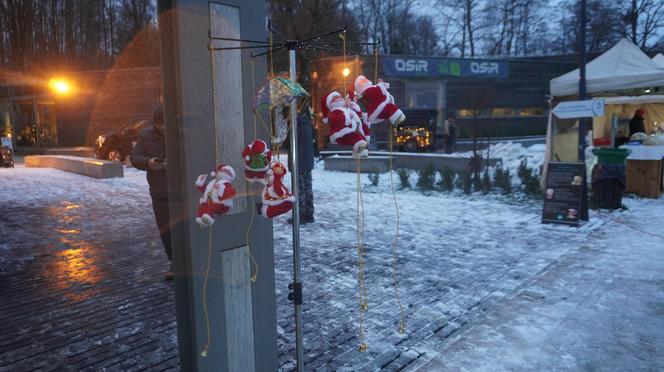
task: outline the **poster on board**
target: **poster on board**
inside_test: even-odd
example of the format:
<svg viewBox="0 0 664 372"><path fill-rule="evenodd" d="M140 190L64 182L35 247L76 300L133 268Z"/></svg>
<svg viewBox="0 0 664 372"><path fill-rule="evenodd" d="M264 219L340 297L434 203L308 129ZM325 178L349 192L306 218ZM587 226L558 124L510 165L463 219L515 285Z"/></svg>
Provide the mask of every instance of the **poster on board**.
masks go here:
<svg viewBox="0 0 664 372"><path fill-rule="evenodd" d="M542 223L553 223L564 224L574 226L579 226L583 194L583 189L586 184L585 176L586 178L585 165L583 162L549 162L542 219Z"/></svg>

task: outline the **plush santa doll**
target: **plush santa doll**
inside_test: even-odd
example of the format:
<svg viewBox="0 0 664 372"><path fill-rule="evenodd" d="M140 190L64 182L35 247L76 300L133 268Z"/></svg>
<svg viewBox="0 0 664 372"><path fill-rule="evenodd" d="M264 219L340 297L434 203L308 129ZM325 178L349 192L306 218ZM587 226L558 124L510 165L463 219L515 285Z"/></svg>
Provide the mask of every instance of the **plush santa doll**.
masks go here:
<svg viewBox="0 0 664 372"><path fill-rule="evenodd" d="M368 154L368 144L364 136L362 121L357 112L350 108L348 102L337 91L333 91L322 97L321 108L323 116L323 122L329 124L329 137L331 143L347 146L352 146L354 157L366 157Z"/></svg>
<svg viewBox="0 0 664 372"><path fill-rule="evenodd" d="M388 91L389 86L381 80L375 85L363 75L359 75L354 82L355 93L359 95L359 100L368 115L368 121L375 124L388 119L393 125L397 125L401 123L405 120L405 116L401 110L395 105L393 96Z"/></svg>
<svg viewBox="0 0 664 372"><path fill-rule="evenodd" d="M295 197L290 193L288 189L283 183L283 179L287 173L286 167L281 163L277 162L272 164L269 171L267 173L267 179L268 183L263 190L262 195L261 215L268 218L273 218L291 210L295 201Z"/></svg>
<svg viewBox="0 0 664 372"><path fill-rule="evenodd" d="M371 123L368 119L367 113L362 111L361 107L358 102L358 97L354 93L354 89L349 89L348 98L347 103L348 101L348 107L352 110L356 112L360 118L362 122L362 131L366 142L370 144L370 139Z"/></svg>
<svg viewBox="0 0 664 372"><path fill-rule="evenodd" d="M196 220L197 224L201 227L211 226L215 221L213 216L227 213L233 205L233 197L237 194L231 183L235 178L235 173L232 167L223 164L218 166L216 170L210 173L211 179L207 181L208 175L204 174L200 175L196 181L195 185L199 191L204 194L200 197Z"/></svg>
<svg viewBox="0 0 664 372"><path fill-rule="evenodd" d="M242 156L245 162L245 168L244 172L246 180L253 183L256 182L264 184L266 183L265 177L266 173L270 167L271 156L271 152L265 142L259 139L257 139L245 147L242 153Z"/></svg>

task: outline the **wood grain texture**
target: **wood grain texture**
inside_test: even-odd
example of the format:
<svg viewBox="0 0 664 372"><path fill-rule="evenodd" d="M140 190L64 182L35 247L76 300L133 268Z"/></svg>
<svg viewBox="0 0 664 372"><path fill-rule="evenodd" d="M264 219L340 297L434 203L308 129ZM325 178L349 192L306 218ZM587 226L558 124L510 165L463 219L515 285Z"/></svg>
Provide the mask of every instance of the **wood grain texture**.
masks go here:
<svg viewBox="0 0 664 372"><path fill-rule="evenodd" d="M644 197L657 198L661 195L662 183L662 161L646 160L627 160L627 186L625 192L628 193L633 193Z"/></svg>
<svg viewBox="0 0 664 372"><path fill-rule="evenodd" d="M219 162L232 166L236 173L238 180L242 180L244 165L241 155L244 145L244 109L242 73L242 55L240 50L225 50L221 51L213 51L212 55L214 107L216 144L216 157ZM216 37L241 38L240 27L240 8L216 3L210 3L211 36ZM247 202L245 197L239 197L234 199L234 206L229 213L233 214L247 211ZM213 47L236 47L241 46L240 42L214 40ZM246 182L233 182L238 195L246 195Z"/></svg>
<svg viewBox="0 0 664 372"><path fill-rule="evenodd" d="M222 252L223 292L225 301L225 320L227 340L227 358L229 371L251 372L255 370L253 316L250 275L249 254L248 245L238 248Z"/></svg>

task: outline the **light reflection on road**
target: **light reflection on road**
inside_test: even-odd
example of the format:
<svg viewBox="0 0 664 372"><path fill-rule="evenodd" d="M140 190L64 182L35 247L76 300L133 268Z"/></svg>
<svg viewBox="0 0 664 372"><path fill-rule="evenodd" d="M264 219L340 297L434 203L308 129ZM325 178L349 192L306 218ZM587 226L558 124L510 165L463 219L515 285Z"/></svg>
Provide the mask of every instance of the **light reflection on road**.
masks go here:
<svg viewBox="0 0 664 372"><path fill-rule="evenodd" d="M53 207L49 208L49 214L57 224L54 230L58 234L56 239L61 245L62 249L54 253L55 259L47 270L55 274L57 279L51 282L59 290L71 301L83 301L98 293L96 286L102 278L103 273L97 263L97 257L99 253L99 249L95 244L85 241L81 234L80 226L76 226L81 220L82 205L64 202L62 206Z"/></svg>

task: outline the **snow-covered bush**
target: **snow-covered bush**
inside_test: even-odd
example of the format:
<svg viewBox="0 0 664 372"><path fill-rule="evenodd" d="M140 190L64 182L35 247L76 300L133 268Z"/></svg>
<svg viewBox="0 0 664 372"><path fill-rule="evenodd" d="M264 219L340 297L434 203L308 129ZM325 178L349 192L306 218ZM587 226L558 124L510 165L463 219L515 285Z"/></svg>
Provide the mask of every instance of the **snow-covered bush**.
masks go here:
<svg viewBox="0 0 664 372"><path fill-rule="evenodd" d="M403 189L412 187L411 186L409 180L410 174L410 170L409 170L405 168L399 168L397 171L401 185L402 190Z"/></svg>
<svg viewBox="0 0 664 372"><path fill-rule="evenodd" d="M482 180L482 192L486 194L492 191L492 183L489 170L487 167L483 173Z"/></svg>
<svg viewBox="0 0 664 372"><path fill-rule="evenodd" d="M499 165L495 170L494 182L496 187L500 188L504 194L510 194L512 191L512 178L509 169L504 169Z"/></svg>
<svg viewBox="0 0 664 372"><path fill-rule="evenodd" d="M518 175L521 181L522 186L522 190L527 194L532 195L537 195L541 193L540 187L540 183L539 172L536 172L535 169L529 167L527 159L522 159L517 171L517 175Z"/></svg>
<svg viewBox="0 0 664 372"><path fill-rule="evenodd" d="M428 164L424 168L417 171L419 177L416 184L419 189L426 191L434 189L435 177L436 173L433 164Z"/></svg>
<svg viewBox="0 0 664 372"><path fill-rule="evenodd" d="M472 193L473 181L473 172L469 169L467 169L462 175L461 177L463 180L462 186L464 194L468 195Z"/></svg>
<svg viewBox="0 0 664 372"><path fill-rule="evenodd" d="M380 173L377 171L375 171L368 174L368 177L370 181L373 186L378 186L380 177Z"/></svg>
<svg viewBox="0 0 664 372"><path fill-rule="evenodd" d="M455 183L456 173L452 169L448 168L444 168L440 171L441 179L439 183L439 187L444 191L448 192L453 191L455 186L454 181Z"/></svg>

